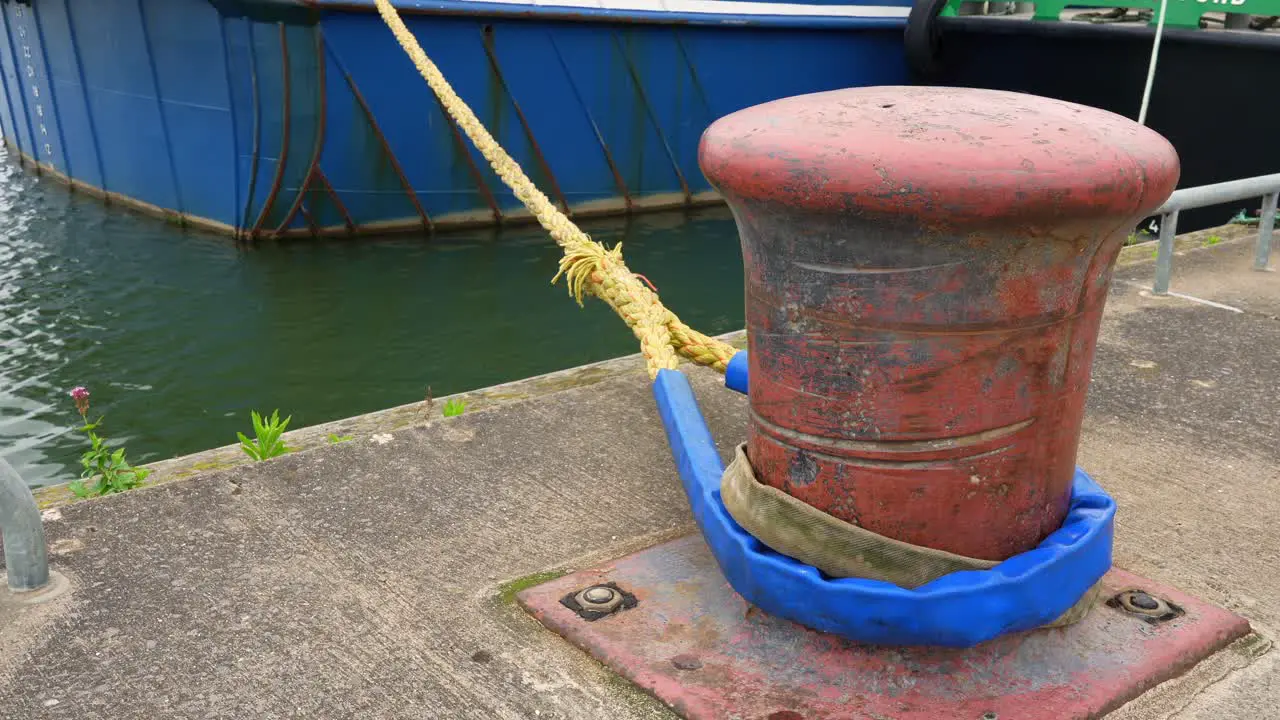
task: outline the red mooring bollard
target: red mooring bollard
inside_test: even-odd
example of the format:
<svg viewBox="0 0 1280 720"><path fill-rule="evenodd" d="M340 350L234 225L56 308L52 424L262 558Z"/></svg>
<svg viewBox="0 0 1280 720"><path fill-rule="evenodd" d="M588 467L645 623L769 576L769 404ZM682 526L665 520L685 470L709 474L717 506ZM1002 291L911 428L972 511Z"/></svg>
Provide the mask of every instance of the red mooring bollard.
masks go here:
<svg viewBox="0 0 1280 720"><path fill-rule="evenodd" d="M1159 135L1123 117L1092 108L1016 93L934 87L878 87L837 91L783 99L737 112L714 123L704 135L699 157L706 176L726 197L740 229L745 268L751 411L747 454L759 479L837 517L891 538L977 558L999 560L1029 549L1060 526L1066 512L1097 332L1115 259L1128 233L1173 191L1179 175L1176 151Z"/></svg>

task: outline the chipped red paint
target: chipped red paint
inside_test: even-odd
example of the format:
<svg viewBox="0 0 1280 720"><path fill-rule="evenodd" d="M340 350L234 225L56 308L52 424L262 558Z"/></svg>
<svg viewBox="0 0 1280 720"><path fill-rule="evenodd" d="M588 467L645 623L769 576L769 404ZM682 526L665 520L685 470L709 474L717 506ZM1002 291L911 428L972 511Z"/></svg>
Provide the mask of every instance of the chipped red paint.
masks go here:
<svg viewBox="0 0 1280 720"><path fill-rule="evenodd" d="M699 153L705 175L728 199L740 227L746 273L751 409L748 455L761 480L833 515L902 541L996 561L1031 548L1060 525L1066 512L1096 335L1115 258L1131 228L1169 196L1178 179L1178 159L1168 142L1143 126L1104 111L1022 94L936 87L878 87L828 92L770 102L719 119L705 133Z"/></svg>
<svg viewBox="0 0 1280 720"><path fill-rule="evenodd" d="M521 592L517 601L543 623L690 720L733 718L807 720L846 718L893 718L897 720L981 719L988 713L1005 720L1056 720L1092 718L1113 710L1155 684L1175 676L1251 630L1245 619L1179 592L1119 570L1107 574L1098 603L1082 621L1069 627L1007 636L970 649L862 646L754 611L728 586L700 536L691 536L647 549L594 570L576 573ZM638 598L637 606L593 622L584 621L558 601L568 593L609 580ZM1118 591L1140 589L1171 601L1186 614L1158 625L1103 604Z"/></svg>

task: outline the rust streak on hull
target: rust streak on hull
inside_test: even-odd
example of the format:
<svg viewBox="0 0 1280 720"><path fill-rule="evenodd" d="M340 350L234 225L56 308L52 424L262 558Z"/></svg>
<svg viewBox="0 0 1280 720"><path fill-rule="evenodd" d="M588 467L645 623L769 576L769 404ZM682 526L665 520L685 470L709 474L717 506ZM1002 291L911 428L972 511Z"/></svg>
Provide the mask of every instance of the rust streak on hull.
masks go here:
<svg viewBox="0 0 1280 720"><path fill-rule="evenodd" d="M315 31L319 97L318 102L318 123L312 156L308 170L286 217L273 232L278 235L288 228L298 214L316 172L325 140L327 117L327 91L323 32L317 27Z"/></svg>
<svg viewBox="0 0 1280 720"><path fill-rule="evenodd" d="M429 233L432 229L432 221L418 199L415 191L405 175L401 166L375 119L373 114L356 85L354 80L349 74L344 72L344 76L356 99L366 116L375 134L386 151L388 159L396 174L408 198L421 219L423 226Z"/></svg>
<svg viewBox="0 0 1280 720"><path fill-rule="evenodd" d="M645 92L638 72L635 66L622 43L615 33L610 34L618 51L623 59L629 74L632 79L638 97L656 133L661 141L665 153L671 164L687 202L691 201L692 195L688 184L663 130Z"/></svg>
<svg viewBox="0 0 1280 720"><path fill-rule="evenodd" d="M418 198L416 192L408 180L403 169L377 121L371 109L350 73L338 62L339 68L354 98L361 109L374 133L387 155L388 160L396 175L407 197L420 218L423 229L430 233L433 229L433 223Z"/></svg>
<svg viewBox="0 0 1280 720"><path fill-rule="evenodd" d="M531 128L518 102L507 84L497 59L495 39L491 26L486 26L482 33L485 52L497 82L512 104L535 159L543 171L551 187L552 193L563 211L569 214L569 207L566 199L534 136Z"/></svg>
<svg viewBox="0 0 1280 720"><path fill-rule="evenodd" d="M354 222L346 207L320 167L318 165L315 172L316 178L320 181L332 201L342 216L348 233L356 231L357 227Z"/></svg>
<svg viewBox="0 0 1280 720"><path fill-rule="evenodd" d="M614 179L617 189L624 201L628 212L633 209L633 201L628 187L593 115L582 97L577 85L553 35L548 32L548 38L566 79L585 116L589 123L601 149L605 161Z"/></svg>
<svg viewBox="0 0 1280 720"><path fill-rule="evenodd" d="M476 185L477 190L491 210L493 223L498 224L503 223L505 219L502 213L494 195L485 182L483 176L470 152L469 147L460 129L439 99L432 92L432 96L435 100L445 120L449 125L454 142L459 154L466 158L469 171Z"/></svg>
<svg viewBox="0 0 1280 720"><path fill-rule="evenodd" d="M279 29L283 78L282 107L282 134L281 147L272 185L262 209L250 232L251 237L257 238L269 214L273 208L280 191L287 162L292 118L291 113L291 72L285 25L280 22Z"/></svg>

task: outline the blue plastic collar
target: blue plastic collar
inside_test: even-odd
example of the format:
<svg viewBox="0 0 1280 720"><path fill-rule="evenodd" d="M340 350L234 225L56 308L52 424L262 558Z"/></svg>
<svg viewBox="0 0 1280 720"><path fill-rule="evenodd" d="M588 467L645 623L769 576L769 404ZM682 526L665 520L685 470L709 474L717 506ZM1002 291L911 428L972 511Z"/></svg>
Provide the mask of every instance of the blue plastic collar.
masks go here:
<svg viewBox="0 0 1280 720"><path fill-rule="evenodd" d="M686 376L678 371L661 370L654 382L655 398L694 518L730 585L750 603L771 614L858 642L899 645L932 645L968 647L1010 632L1029 630L1051 622L1065 612L1110 569L1115 503L1082 469L1075 472L1070 510L1062 526L1031 551L1013 557L988 570L955 572L915 589L905 589L886 582L853 578L831 578L812 567L769 549L737 524L722 505L719 489L724 467Z"/></svg>
<svg viewBox="0 0 1280 720"><path fill-rule="evenodd" d="M746 395L749 389L748 374L748 353L744 351L738 351L731 358L726 367L725 376L725 384L727 388Z"/></svg>

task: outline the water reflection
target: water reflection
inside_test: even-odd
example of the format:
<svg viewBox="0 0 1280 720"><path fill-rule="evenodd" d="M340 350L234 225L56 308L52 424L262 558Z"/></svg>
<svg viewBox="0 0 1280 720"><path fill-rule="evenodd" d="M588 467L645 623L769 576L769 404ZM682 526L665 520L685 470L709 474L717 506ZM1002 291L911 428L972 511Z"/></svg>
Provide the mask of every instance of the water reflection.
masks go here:
<svg viewBox="0 0 1280 720"><path fill-rule="evenodd" d="M73 479L84 444L67 390L80 383L93 391L93 412L106 414L103 430L113 443L126 443L133 462L144 462L234 442L235 430L247 429L250 408L294 415L293 426L308 425L419 400L429 384L437 396L538 374L637 351L631 335L607 307L592 301L582 310L548 281L555 272L560 250L537 228L373 240L294 241L241 248L222 238L184 231L73 194L54 182L32 176L6 160L0 166L0 450L33 486ZM710 334L743 326L741 261L734 226L726 210L715 210L593 222L586 229L605 243L624 241L629 264L656 284L666 302L690 323Z"/></svg>

